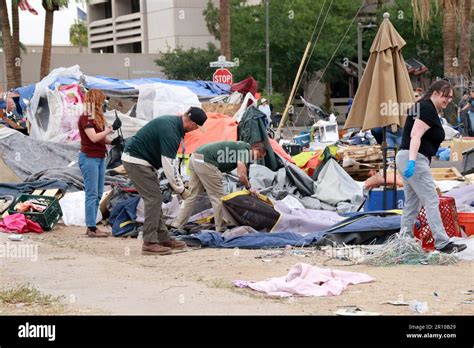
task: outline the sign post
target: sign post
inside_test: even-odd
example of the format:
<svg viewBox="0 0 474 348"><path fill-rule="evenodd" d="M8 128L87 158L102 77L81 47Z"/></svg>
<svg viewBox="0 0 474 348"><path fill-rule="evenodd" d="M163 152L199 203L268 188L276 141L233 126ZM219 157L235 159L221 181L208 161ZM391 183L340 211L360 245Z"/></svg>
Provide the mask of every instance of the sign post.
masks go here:
<svg viewBox="0 0 474 348"><path fill-rule="evenodd" d="M222 56L219 56L217 61L211 62L210 63L210 67L214 67L219 68L214 72L213 77L213 82L220 83L229 84L229 85L233 83L233 79L232 74L227 68L231 68L236 66L238 64L234 63L236 62L226 61L226 57L221 55Z"/></svg>

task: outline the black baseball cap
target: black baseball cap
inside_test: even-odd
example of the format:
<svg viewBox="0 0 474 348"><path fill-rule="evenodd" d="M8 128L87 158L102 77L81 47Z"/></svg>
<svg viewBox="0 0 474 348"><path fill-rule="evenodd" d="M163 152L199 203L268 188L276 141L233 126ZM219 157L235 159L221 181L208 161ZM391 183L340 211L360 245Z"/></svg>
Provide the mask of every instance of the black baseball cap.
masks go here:
<svg viewBox="0 0 474 348"><path fill-rule="evenodd" d="M187 112L187 114L191 120L197 124L199 126L203 126L207 119L207 115L206 115L205 111L200 108L196 107L191 107Z"/></svg>

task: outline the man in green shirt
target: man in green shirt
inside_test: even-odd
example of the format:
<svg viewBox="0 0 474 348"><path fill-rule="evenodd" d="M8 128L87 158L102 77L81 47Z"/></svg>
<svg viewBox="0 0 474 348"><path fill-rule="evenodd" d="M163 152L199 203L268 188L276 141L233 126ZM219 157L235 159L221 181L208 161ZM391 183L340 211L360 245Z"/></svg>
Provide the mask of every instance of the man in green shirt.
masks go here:
<svg viewBox="0 0 474 348"><path fill-rule="evenodd" d="M237 168L237 172L240 182L253 194L258 193L251 188L248 178L248 165L253 161L263 158L266 152L263 142L258 142L251 145L247 143L239 141L223 141L206 144L200 147L191 155L188 166L190 174L190 195L185 201L177 217L172 224L173 228L181 229L184 224L186 224L192 212L194 204L199 195L205 190L210 199L213 208L216 231L222 232L225 231L225 225L223 219L222 204L221 199L224 195L223 177L222 173L227 173Z"/></svg>
<svg viewBox="0 0 474 348"><path fill-rule="evenodd" d="M189 193L185 188L178 172L176 156L180 144L186 132L192 131L203 125L208 117L202 109L192 106L187 112L180 116L161 116L152 120L139 130L133 138L126 144L122 158L123 165L131 181L144 201L145 215L143 229L143 238L142 255L163 255L170 254L173 249L182 249L186 246L184 242L171 239L164 223L161 210L162 196L156 170L162 168L173 190L184 198L188 197Z"/></svg>

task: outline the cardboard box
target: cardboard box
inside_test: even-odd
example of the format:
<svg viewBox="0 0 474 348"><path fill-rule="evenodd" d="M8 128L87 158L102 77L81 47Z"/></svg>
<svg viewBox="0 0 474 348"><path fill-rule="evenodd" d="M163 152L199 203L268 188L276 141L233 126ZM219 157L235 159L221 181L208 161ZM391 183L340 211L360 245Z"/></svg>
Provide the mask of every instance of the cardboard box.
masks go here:
<svg viewBox="0 0 474 348"><path fill-rule="evenodd" d="M469 149L474 147L474 137L465 137L461 139L463 140L452 140L451 143L451 152L450 161L462 161L463 159L462 152Z"/></svg>

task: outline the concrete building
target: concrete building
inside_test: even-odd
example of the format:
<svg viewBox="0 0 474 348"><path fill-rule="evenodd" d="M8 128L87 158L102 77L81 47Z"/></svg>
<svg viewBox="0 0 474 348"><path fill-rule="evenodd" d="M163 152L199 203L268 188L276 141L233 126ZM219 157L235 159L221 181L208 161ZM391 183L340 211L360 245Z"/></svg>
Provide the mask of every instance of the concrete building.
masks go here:
<svg viewBox="0 0 474 348"><path fill-rule="evenodd" d="M207 0L90 0L88 8L89 36L89 49L91 53L155 53L162 52L179 47L186 49L193 47L205 48L208 42L213 42L217 44L214 38L207 29L203 14L207 4ZM219 0L213 0L217 7Z"/></svg>
<svg viewBox="0 0 474 348"><path fill-rule="evenodd" d="M91 76L99 75L112 77L120 79L134 79L151 77L166 78L160 68L153 61L158 56L155 54L133 54L129 53L121 54L100 54L78 53L73 55L70 53L60 53L56 52L51 54L51 65L50 70L61 67L69 67L76 64L80 65L80 70L85 74ZM22 85L26 85L39 82L41 59L42 53L35 52L26 54L22 53L21 59L22 63ZM0 89L5 89L7 85L7 79L4 53L0 51Z"/></svg>

